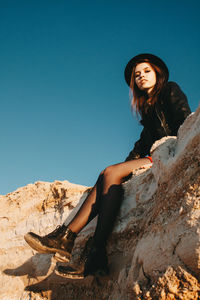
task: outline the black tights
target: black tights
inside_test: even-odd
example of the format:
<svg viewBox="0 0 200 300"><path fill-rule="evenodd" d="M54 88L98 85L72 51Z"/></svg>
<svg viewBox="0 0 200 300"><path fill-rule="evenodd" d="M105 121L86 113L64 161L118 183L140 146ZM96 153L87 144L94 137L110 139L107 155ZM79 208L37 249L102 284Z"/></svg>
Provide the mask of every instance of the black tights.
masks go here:
<svg viewBox="0 0 200 300"><path fill-rule="evenodd" d="M105 246L109 235L112 230L122 202L123 198L123 189L121 185L128 176L130 176L133 170L151 162L148 158L143 158L122 163L107 167L100 175L95 185L92 189L75 216L68 226L73 232L78 233L97 215L98 215L97 223L94 235L94 239L95 243L98 247Z"/></svg>

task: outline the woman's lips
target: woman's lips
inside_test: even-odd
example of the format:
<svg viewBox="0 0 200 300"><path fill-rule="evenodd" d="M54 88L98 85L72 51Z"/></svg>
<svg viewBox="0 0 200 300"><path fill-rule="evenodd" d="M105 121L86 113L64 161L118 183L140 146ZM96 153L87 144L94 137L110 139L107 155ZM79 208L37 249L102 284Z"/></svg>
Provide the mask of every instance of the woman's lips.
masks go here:
<svg viewBox="0 0 200 300"><path fill-rule="evenodd" d="M140 84L142 84L148 81L145 79L144 79L140 81Z"/></svg>

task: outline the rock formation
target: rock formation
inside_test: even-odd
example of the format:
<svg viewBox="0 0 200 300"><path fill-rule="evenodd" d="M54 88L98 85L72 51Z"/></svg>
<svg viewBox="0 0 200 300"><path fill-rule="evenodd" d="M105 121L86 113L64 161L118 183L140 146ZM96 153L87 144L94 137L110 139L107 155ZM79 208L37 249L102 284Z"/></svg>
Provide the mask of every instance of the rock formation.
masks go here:
<svg viewBox="0 0 200 300"><path fill-rule="evenodd" d="M135 171L131 179L124 183L125 197L114 229L108 244L108 251L110 270L110 276L98 278L90 276L82 280L70 280L56 275L55 270L57 263L52 255L38 254L27 245L23 238L24 234L29 231L33 231L42 235L49 232L64 221L68 222L87 195L89 188L83 186L72 184L66 181L62 182L56 181L52 183L38 182L19 189L5 196L0 196L0 230L1 234L0 245L0 300L30 300L50 299L54 300L75 299L107 299L111 300L154 299L200 299L200 293L200 151L200 106L196 112L190 115L179 130L178 137L168 137L156 142L152 148L153 166ZM91 235L95 226L95 219L78 236L74 249L72 259L78 260L86 239Z"/></svg>

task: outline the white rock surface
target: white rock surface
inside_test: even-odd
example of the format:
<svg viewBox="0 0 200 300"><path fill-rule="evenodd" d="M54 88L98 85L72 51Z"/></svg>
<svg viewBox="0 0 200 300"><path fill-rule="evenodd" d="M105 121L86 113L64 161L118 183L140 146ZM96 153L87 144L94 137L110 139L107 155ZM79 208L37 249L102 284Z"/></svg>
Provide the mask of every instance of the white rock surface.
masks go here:
<svg viewBox="0 0 200 300"><path fill-rule="evenodd" d="M124 184L125 196L117 222L109 241L108 250L110 269L110 275L96 282L92 276L82 280L67 280L55 274L56 261L51 255L39 254L32 250L23 239L24 234L29 231L33 231L42 235L46 234L64 221L68 222L85 198L89 189L83 186L72 184L66 181L62 182L56 181L52 183L38 182L19 189L5 196L0 196L0 230L1 234L0 245L0 300L79 299L107 299L111 300L130 299L199 299L200 295L200 181L200 106L195 113L191 114L179 130L178 137L168 137L156 142L152 148L153 166L135 171L132 178ZM76 241L73 256L74 261L78 258L86 239L94 231L95 219L80 234ZM30 291L25 290L26 286L31 286Z"/></svg>

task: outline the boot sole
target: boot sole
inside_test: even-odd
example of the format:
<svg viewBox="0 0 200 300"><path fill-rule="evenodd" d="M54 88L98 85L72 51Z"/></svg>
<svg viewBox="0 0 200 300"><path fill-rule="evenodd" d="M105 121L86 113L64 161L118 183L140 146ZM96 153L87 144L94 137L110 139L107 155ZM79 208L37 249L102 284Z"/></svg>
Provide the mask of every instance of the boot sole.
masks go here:
<svg viewBox="0 0 200 300"><path fill-rule="evenodd" d="M58 276L60 276L64 278L73 279L83 279L87 277L88 276L101 277L108 276L109 274L109 270L98 270L94 272L90 273L84 275L84 271L83 271L79 273L73 272L75 273L66 273L59 271L61 270L56 269L55 272Z"/></svg>
<svg viewBox="0 0 200 300"><path fill-rule="evenodd" d="M81 274L77 273L75 274L63 273L56 269L55 272L58 276L69 279L77 279L81 280L79 279L83 279L85 278L83 273L79 273Z"/></svg>
<svg viewBox="0 0 200 300"><path fill-rule="evenodd" d="M63 260L62 261L68 262L71 256L72 255L64 250L56 248L49 247L44 245L36 238L35 238L29 234L26 234L24 237L25 241L29 244L29 246L35 250L40 253L52 254L59 253L59 255L64 256ZM59 258L60 260L62 259L60 258Z"/></svg>
<svg viewBox="0 0 200 300"><path fill-rule="evenodd" d="M56 252L53 257L54 257L55 260L59 262L66 263L68 263L71 257L71 254L70 257L67 257L57 252Z"/></svg>

